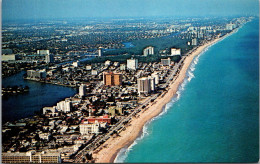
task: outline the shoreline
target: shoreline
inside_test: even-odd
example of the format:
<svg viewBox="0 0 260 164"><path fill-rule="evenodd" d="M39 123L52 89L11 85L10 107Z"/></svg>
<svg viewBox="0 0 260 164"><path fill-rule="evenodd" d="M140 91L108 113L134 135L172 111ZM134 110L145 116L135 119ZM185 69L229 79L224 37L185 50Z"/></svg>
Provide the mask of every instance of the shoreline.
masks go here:
<svg viewBox="0 0 260 164"><path fill-rule="evenodd" d="M172 99L185 79L188 70L195 57L202 53L205 49L218 42L224 39L232 34L238 30L235 30L230 33L222 37L215 39L200 46L195 50L187 56L186 55L179 73L169 85L168 91L164 96L160 96L155 100L155 104L152 103L147 106L147 110L141 111L137 116L139 117L132 117L130 125L126 126L126 130L119 133L120 136L115 138L111 137L107 142L102 145L100 150L97 153L93 152L93 157L96 163L113 163L121 149L131 146L137 138L141 136L143 132L143 128L150 120L159 115L163 111L165 107Z"/></svg>

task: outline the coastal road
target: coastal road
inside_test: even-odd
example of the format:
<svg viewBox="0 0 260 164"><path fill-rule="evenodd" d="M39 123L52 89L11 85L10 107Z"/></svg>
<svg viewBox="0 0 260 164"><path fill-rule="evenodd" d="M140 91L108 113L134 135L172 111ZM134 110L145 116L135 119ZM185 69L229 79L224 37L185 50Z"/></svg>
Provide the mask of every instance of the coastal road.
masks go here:
<svg viewBox="0 0 260 164"><path fill-rule="evenodd" d="M120 129L124 128L125 124L136 114L142 110L142 107L147 105L152 101L150 100L155 99L157 98L159 94L157 93L150 97L144 102L136 108L134 112L133 112L128 116L125 118L121 120L112 127L107 134L104 134L99 136L92 141L93 142L89 144L84 148L80 151L78 153L75 157L74 163L81 163L86 154L89 153L93 152L96 149L103 143L111 137L114 133L115 132L119 131Z"/></svg>
<svg viewBox="0 0 260 164"><path fill-rule="evenodd" d="M157 93L146 99L148 100L146 100L136 108L135 109L130 115L116 123L109 131L108 133L101 135L94 139L93 141L80 151L78 153L75 157L74 163L82 163L87 153L91 153L107 140L116 132L117 132L123 128L124 128L125 124L129 122L129 120L133 117L139 112L141 111L143 106L147 106L151 101L151 100L155 100L159 95L159 93ZM172 70L170 70L171 72L167 79L165 84L162 85L162 87L165 87L169 85L172 80L176 80L172 78L182 66L185 58L184 56L179 62L177 65L176 64Z"/></svg>

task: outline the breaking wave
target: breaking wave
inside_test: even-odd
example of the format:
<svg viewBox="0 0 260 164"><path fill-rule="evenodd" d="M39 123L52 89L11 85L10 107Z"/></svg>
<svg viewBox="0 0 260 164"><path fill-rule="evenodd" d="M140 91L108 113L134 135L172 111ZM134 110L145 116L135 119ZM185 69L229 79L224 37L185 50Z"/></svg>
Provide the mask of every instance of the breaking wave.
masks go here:
<svg viewBox="0 0 260 164"><path fill-rule="evenodd" d="M168 111L174 104L176 102L180 99L181 95L181 94L185 89L185 87L190 80L195 77L193 73L195 69L195 67L198 62L199 58L197 57L201 56L199 54L193 61L188 70L186 74L186 76L183 82L179 87L176 93L173 97L170 102L165 105L161 113L150 120L143 126L142 132L140 136L128 147L125 147L120 150L117 155L114 161L116 163L120 163L124 162L127 157L129 153L137 143L141 140L146 136L149 135L148 128L151 123L152 122L160 118L165 114L168 112Z"/></svg>

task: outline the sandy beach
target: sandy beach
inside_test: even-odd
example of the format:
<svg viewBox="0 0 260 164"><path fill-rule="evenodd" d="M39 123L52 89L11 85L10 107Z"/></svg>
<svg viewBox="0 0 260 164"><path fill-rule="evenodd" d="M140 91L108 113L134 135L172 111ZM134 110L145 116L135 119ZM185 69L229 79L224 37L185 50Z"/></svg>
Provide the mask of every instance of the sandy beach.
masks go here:
<svg viewBox="0 0 260 164"><path fill-rule="evenodd" d="M142 131L143 127L147 121L158 115L162 112L163 108L172 98L176 93L178 89L178 88L184 80L186 76L186 73L188 69L194 58L195 57L203 51L204 49L220 40L223 38L218 38L214 40L203 45L199 47L189 55L185 58L182 68L179 74L174 81L174 82L169 85L168 91L163 97L159 96L155 101L155 103L150 103L147 110L139 112L137 116L138 117L133 117L133 119L131 119L130 125L125 128L127 129L121 132L120 132L118 137L114 138L112 137L104 143L101 147L102 149L97 153L93 153L93 157L96 163L113 163L117 155L121 148L131 145L134 141L140 134Z"/></svg>

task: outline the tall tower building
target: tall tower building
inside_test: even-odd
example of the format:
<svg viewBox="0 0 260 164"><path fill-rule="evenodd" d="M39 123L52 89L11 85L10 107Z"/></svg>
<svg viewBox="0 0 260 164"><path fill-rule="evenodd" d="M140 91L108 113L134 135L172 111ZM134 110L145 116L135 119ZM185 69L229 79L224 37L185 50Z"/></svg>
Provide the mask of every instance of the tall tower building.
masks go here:
<svg viewBox="0 0 260 164"><path fill-rule="evenodd" d="M155 78L153 77L141 77L143 78L139 78L137 81L138 87L138 93L139 95L143 94L147 95L151 93L151 92L155 90Z"/></svg>
<svg viewBox="0 0 260 164"><path fill-rule="evenodd" d="M98 56L101 57L103 53L103 51L102 47L99 47L98 52Z"/></svg>
<svg viewBox="0 0 260 164"><path fill-rule="evenodd" d="M85 84L81 84L79 88L79 96L81 97L86 95L86 85Z"/></svg>
<svg viewBox="0 0 260 164"><path fill-rule="evenodd" d="M159 77L158 72L154 72L154 74L153 72L151 76L155 79L155 84L159 84Z"/></svg>
<svg viewBox="0 0 260 164"><path fill-rule="evenodd" d="M64 100L66 101L61 101L57 103L57 109L60 111L62 111L66 113L66 112L70 112L71 110L71 101L69 100Z"/></svg>
<svg viewBox="0 0 260 164"><path fill-rule="evenodd" d="M122 83L122 74L118 73L108 72L110 73L104 72L103 75L103 79L104 85L110 86L114 86L121 85Z"/></svg>
<svg viewBox="0 0 260 164"><path fill-rule="evenodd" d="M49 55L45 55L45 62L48 63L53 63L54 61L54 55L52 54L47 54Z"/></svg>
<svg viewBox="0 0 260 164"><path fill-rule="evenodd" d="M127 59L127 69L132 70L136 70L138 67L138 59Z"/></svg>

